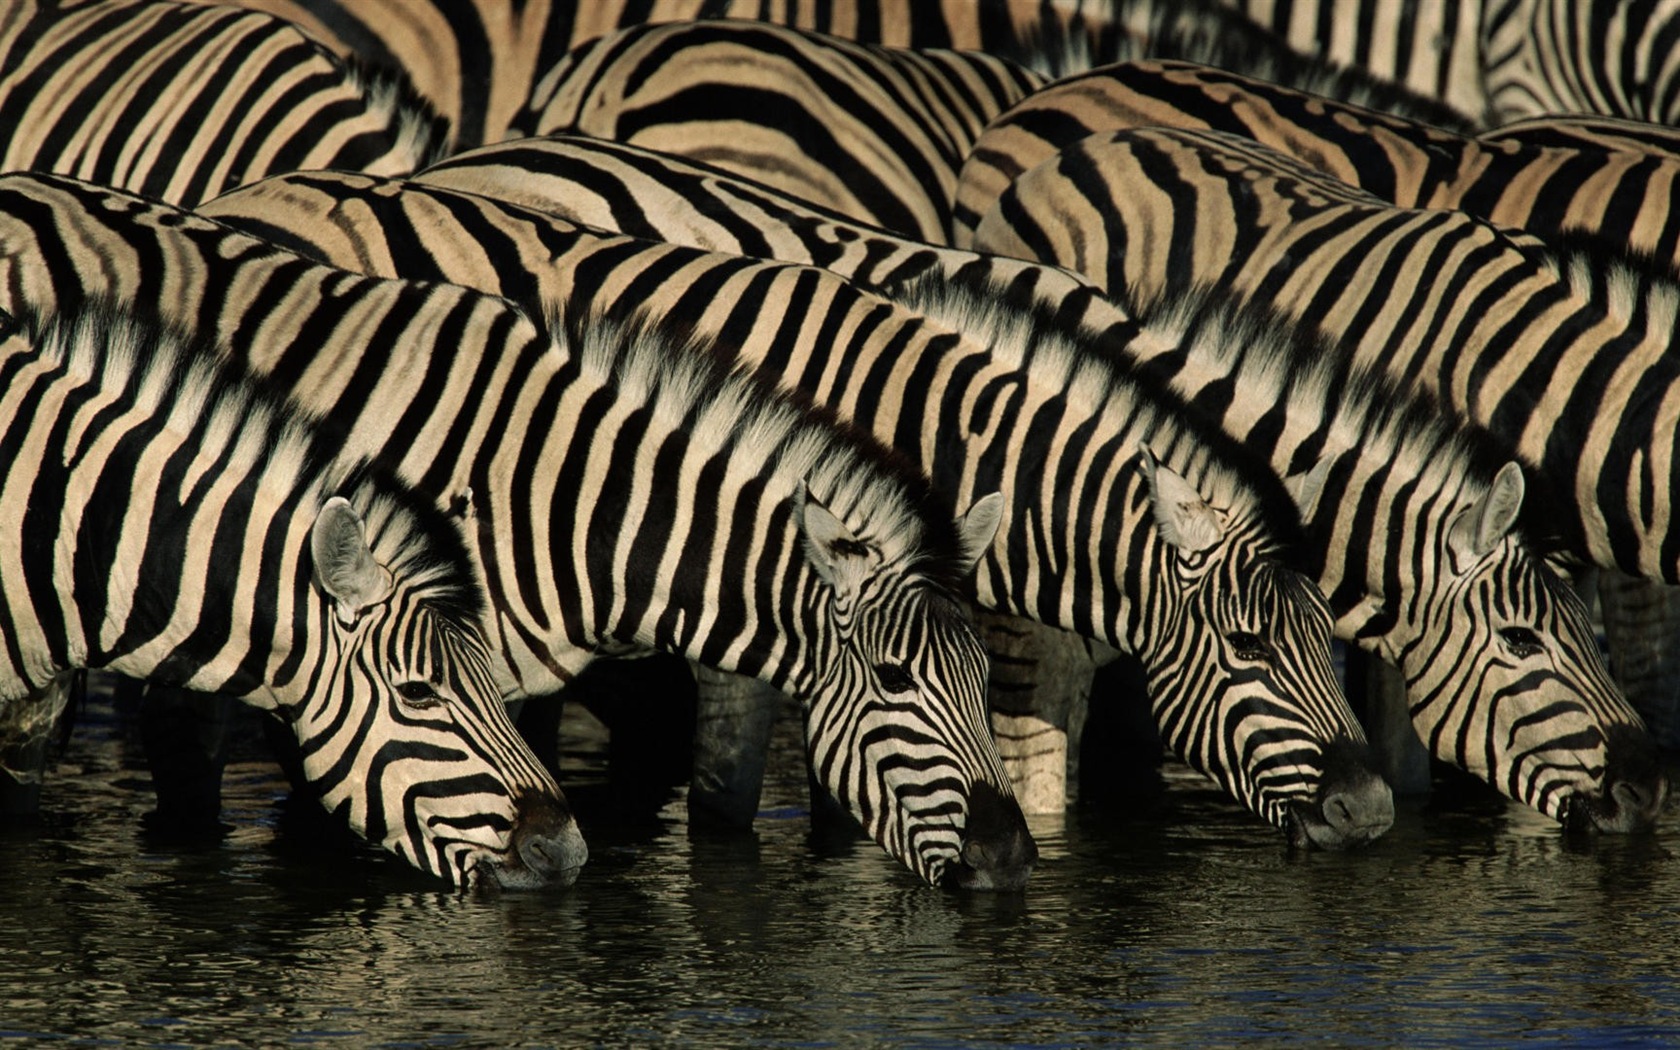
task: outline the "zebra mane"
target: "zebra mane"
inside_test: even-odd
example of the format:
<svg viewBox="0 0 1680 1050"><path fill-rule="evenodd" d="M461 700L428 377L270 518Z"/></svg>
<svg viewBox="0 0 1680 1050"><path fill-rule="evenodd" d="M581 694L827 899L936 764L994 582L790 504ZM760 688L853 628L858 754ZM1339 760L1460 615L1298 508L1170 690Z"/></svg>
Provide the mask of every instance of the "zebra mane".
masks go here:
<svg viewBox="0 0 1680 1050"><path fill-rule="evenodd" d="M1535 242L1523 242L1523 252L1549 269L1579 297L1605 304L1620 316L1629 317L1641 311L1652 315L1649 325L1657 331L1680 331L1680 277L1675 276L1673 259L1617 242L1589 232L1576 230L1549 234Z"/></svg>
<svg viewBox="0 0 1680 1050"><path fill-rule="evenodd" d="M1149 329L1175 341L1207 339L1238 348L1222 355L1243 360L1238 397L1282 405L1334 406L1335 427L1329 432L1329 447L1303 445L1290 471L1309 470L1319 456L1357 449L1360 455L1398 464L1414 472L1423 487L1448 489L1462 485L1462 500L1483 496L1512 453L1482 428L1466 421L1428 391L1404 387L1377 368L1352 364L1327 335L1296 323L1270 303L1239 297L1205 285L1167 287L1149 301L1128 305ZM1553 502L1543 477L1534 469L1525 469L1526 493L1518 529L1530 545L1543 552L1558 546L1557 524L1543 510Z"/></svg>
<svg viewBox="0 0 1680 1050"><path fill-rule="evenodd" d="M322 53L340 67L348 84L362 95L369 110L392 130L395 146L405 155L413 158L411 172L418 171L446 158L451 153L454 130L448 118L438 111L432 101L418 91L405 70L384 65L376 65L356 55L341 56L322 49Z"/></svg>
<svg viewBox="0 0 1680 1050"><path fill-rule="evenodd" d="M1359 70L1296 52L1281 37L1246 17L1207 0L1180 0L1176 4L1145 0L1108 0L1083 7L1068 25L1053 17L1040 18L1033 28L1017 31L1017 46L1000 49L1001 55L1055 79L1108 64L1143 59L1167 59L1193 62L1470 135L1480 129L1474 119L1445 104Z"/></svg>
<svg viewBox="0 0 1680 1050"><path fill-rule="evenodd" d="M762 461L761 475L784 478L786 487L767 491L770 499L788 499L798 481L863 540L878 546L886 563L898 565L952 590L964 587L967 573L951 508L904 457L800 393L777 388L714 343L635 304L613 311L551 303L548 325L584 369L604 376L621 398L643 404L667 418L675 417L698 445L726 454L742 453Z"/></svg>
<svg viewBox="0 0 1680 1050"><path fill-rule="evenodd" d="M1117 399L1126 405L1127 428L1159 457L1193 484L1205 499L1239 517L1252 517L1264 523L1279 549L1293 546L1299 537L1300 521L1297 507L1268 464L1175 394L1110 364L1111 352L1099 347L1095 333L1061 322L1048 304L1023 295L1001 278L988 275L923 273L907 280L889 293L895 301L986 346L993 355L1025 371L1048 389L1067 391L1072 399L1099 406Z"/></svg>
<svg viewBox="0 0 1680 1050"><path fill-rule="evenodd" d="M36 316L24 311L17 324L30 335L36 357L99 388L109 396L170 428L194 433L203 461L225 462L259 471L270 484L298 495L298 506L319 508L332 495L345 495L362 516L368 542L379 561L442 615L480 621L484 599L458 528L433 501L424 499L381 467L361 457L339 457L343 436L276 393L206 339L196 338L178 326L102 298L92 298L69 310Z"/></svg>

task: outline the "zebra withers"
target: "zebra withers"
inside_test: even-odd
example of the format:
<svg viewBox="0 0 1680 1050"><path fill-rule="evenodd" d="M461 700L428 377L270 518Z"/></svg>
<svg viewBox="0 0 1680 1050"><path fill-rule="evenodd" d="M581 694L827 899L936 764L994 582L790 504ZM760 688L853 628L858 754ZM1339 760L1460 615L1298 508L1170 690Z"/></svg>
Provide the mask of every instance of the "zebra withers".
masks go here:
<svg viewBox="0 0 1680 1050"><path fill-rule="evenodd" d="M709 336L744 363L871 429L928 472L937 488L958 505L995 486L1006 498L999 537L980 564L980 604L1074 630L1136 654L1146 666L1157 714L1186 759L1301 844L1344 845L1378 835L1393 818L1389 790L1361 754L1364 736L1335 683L1322 598L1284 559L1295 513L1285 486L1266 469L1255 475L1171 409L1144 398L1131 380L1081 356L1041 321L988 301L1002 291L987 283L952 282L948 307L954 324L941 324L821 271L597 233L518 207L434 187L329 173L302 173L266 181L208 204L205 213L331 261L470 284L533 302L627 303Z"/></svg>
<svg viewBox="0 0 1680 1050"><path fill-rule="evenodd" d="M1270 184L1247 165L1264 148L1218 133L1156 129L1091 137L1021 177L980 224L976 246L1006 253L1075 263L1146 315L1191 293L1253 301L1326 336L1317 342L1339 406L1347 405L1340 387L1365 385L1386 374L1396 397L1417 392L1480 425L1505 456L1537 464L1527 484L1514 464L1515 489L1502 498L1514 526L1528 487L1540 487L1547 514L1530 517L1522 531L1539 552L1562 547L1601 565L1615 547L1614 532L1592 524L1632 510L1595 502L1595 483L1578 490L1581 446L1573 443L1587 416L1559 415L1571 403L1532 386L1531 352L1584 351L1602 331L1567 319L1580 305L1546 291L1546 278L1537 268L1501 265L1492 231L1457 239L1451 233L1467 215L1377 208L1344 215L1336 211L1359 192L1284 161L1291 174ZM1533 783L1588 799L1596 825L1616 829L1647 824L1661 808L1667 789L1642 721L1611 685L1580 605L1541 565L1532 566L1538 580L1498 601L1480 584L1464 592L1471 640L1504 647L1507 667L1522 671L1530 687L1569 688L1532 708L1544 726L1547 712L1572 712L1555 740L1580 744L1583 758L1542 771ZM1219 394L1228 411L1251 413L1271 403L1253 394L1267 369L1244 370L1240 359L1215 368L1243 385ZM1409 659L1408 679L1457 672L1441 644L1402 643L1393 654ZM1454 748L1485 747L1489 736L1470 733L1454 699L1443 714ZM1426 269L1438 279L1433 285L1379 298L1364 294L1369 287L1408 288L1402 276ZM1207 363L1188 361L1162 369L1194 387L1206 384ZM1346 533L1389 563L1400 554L1368 528ZM1618 415L1615 424L1637 435L1650 421ZM1420 549L1412 562L1453 564ZM1632 565L1643 557L1635 547L1622 549ZM1626 348L1612 340L1604 345L1619 358ZM1403 262L1408 242L1422 254ZM1153 250L1134 250L1145 236ZM1525 446L1523 432L1541 439Z"/></svg>
<svg viewBox="0 0 1680 1050"><path fill-rule="evenodd" d="M446 128L397 74L374 74L339 59L284 22L263 14L163 0L108 0L76 5L20 0L0 15L0 165L5 170L54 171L189 206L233 187L277 172L339 167L383 174L405 174L442 155Z"/></svg>
<svg viewBox="0 0 1680 1050"><path fill-rule="evenodd" d="M653 647L762 679L803 699L808 748L823 783L888 851L928 881L968 886L1020 886L1037 856L984 722L985 661L956 587L995 529L997 500L975 497L960 528L927 483L862 435L800 408L750 376L735 374L689 343L690 335L645 315L605 319L584 310L543 330L505 300L450 285L367 278L310 261L176 208L55 175L0 176L0 282L10 300L51 305L103 292L190 320L347 434L351 446L377 453L438 498L472 507L475 549L489 595L489 631L509 692L554 693L598 652Z"/></svg>
<svg viewBox="0 0 1680 1050"><path fill-rule="evenodd" d="M0 537L1 698L12 704L73 668L88 667L226 692L279 716L299 739L306 775L354 831L422 870L460 885L487 880L513 887L574 880L587 852L558 789L507 719L481 628L483 593L456 524L378 468L338 454L334 435L256 387L248 377L166 325L147 324L111 304L94 303L65 312L14 311L22 327L0 349L0 490L11 524Z"/></svg>

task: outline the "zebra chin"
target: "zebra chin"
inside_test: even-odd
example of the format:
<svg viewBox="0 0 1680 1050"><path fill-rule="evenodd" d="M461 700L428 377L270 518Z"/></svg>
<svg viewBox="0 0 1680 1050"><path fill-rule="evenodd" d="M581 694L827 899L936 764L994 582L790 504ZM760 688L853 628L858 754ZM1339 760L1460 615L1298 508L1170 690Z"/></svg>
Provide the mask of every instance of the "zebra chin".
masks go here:
<svg viewBox="0 0 1680 1050"><path fill-rule="evenodd" d="M949 861L937 877L937 882L943 889L1016 891L1024 888L1038 860L1038 848L1030 833L1018 802L989 783L977 781L969 791L967 822L961 848L957 857Z"/></svg>
<svg viewBox="0 0 1680 1050"><path fill-rule="evenodd" d="M1667 803L1669 786L1657 747L1649 734L1636 727L1617 725L1606 730L1606 763L1601 787L1595 792L1578 791L1563 798L1556 817L1566 830L1576 832L1627 833L1645 831L1653 827Z"/></svg>
<svg viewBox="0 0 1680 1050"><path fill-rule="evenodd" d="M1324 748L1324 773L1313 800L1292 800L1285 809L1284 830L1290 845L1295 848L1344 849L1367 843L1384 834L1392 825L1395 815L1392 788L1377 771L1367 744L1340 738Z"/></svg>
<svg viewBox="0 0 1680 1050"><path fill-rule="evenodd" d="M552 885L567 887L575 883L588 857L588 849L573 817L565 807L549 797L526 793L516 804L516 819L505 853L481 862L477 870L503 889L535 889Z"/></svg>

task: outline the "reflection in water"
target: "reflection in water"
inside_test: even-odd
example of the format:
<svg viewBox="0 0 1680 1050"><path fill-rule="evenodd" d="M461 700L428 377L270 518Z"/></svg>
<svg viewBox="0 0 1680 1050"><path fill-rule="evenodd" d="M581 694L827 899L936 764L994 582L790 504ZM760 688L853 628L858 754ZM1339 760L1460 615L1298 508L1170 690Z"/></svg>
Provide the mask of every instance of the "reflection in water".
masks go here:
<svg viewBox="0 0 1680 1050"><path fill-rule="evenodd" d="M1567 840L1544 818L1484 795L1402 807L1394 831L1365 851L1289 854L1273 833L1187 773L1175 772L1160 810L1124 821L1085 812L1035 826L1045 860L1026 894L961 896L927 889L870 844L819 848L796 809L805 787L789 740L756 836L689 835L676 802L655 819L616 827L602 811L590 825L592 865L570 891L445 894L370 851L282 820L283 781L266 762L235 763L227 778L229 837L207 846L152 843L138 821L151 799L144 775L128 769L121 739L94 726L48 784L42 822L0 836L0 1038L56 1035L132 1044L514 1045L649 1044L1091 1045L1111 1038L1164 1045L1308 1040L1339 1045L1454 1044L1654 1037L1680 1028L1680 887L1675 820L1651 836Z"/></svg>

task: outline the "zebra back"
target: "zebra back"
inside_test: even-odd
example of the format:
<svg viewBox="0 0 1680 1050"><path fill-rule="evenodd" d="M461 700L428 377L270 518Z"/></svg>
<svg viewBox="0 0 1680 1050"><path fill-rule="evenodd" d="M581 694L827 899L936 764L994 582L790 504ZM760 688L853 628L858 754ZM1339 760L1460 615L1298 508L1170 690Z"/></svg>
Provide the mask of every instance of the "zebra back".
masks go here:
<svg viewBox="0 0 1680 1050"><path fill-rule="evenodd" d="M661 647L718 668L755 675L804 699L813 762L824 783L887 849L927 880L1017 885L1032 868L1032 847L986 727L984 651L961 610L959 584L990 540L994 501L979 501L959 531L942 499L870 439L787 402L766 385L683 348L687 334L640 315L604 318L584 305L542 331L508 302L452 285L376 279L322 266L187 212L57 176L0 176L0 280L9 301L66 302L105 288L222 336L226 348L342 429L349 448L373 450L440 499L470 508L491 606L493 637L514 687L552 693L600 648Z"/></svg>
<svg viewBox="0 0 1680 1050"><path fill-rule="evenodd" d="M1066 627L1137 654L1148 669L1153 701L1180 752L1273 822L1330 842L1338 832L1304 810L1323 773L1312 757L1338 738L1363 739L1328 666L1328 618L1311 586L1280 563L1295 516L1288 492L1275 476L1232 458L1189 420L1141 395L1136 383L1053 338L1046 319L985 305L1007 290L985 282L952 297L944 324L816 270L595 233L540 213L414 182L398 185L354 177L304 174L276 179L213 202L207 212L266 234L317 240L316 251L342 251L341 261L420 272L526 298L631 303L716 338L752 367L874 432L918 465L958 505L995 488L1006 496L999 536L981 562L976 589L982 604ZM1185 479L1183 498L1219 524L1191 543L1157 513L1168 474ZM328 214L361 217L353 246L322 225ZM416 243L483 245L463 253L402 250ZM1272 675L1258 682L1242 670L1262 649ZM1154 478L1138 454L1146 442L1161 461ZM1263 648L1233 646L1232 635L1265 637ZM1279 744L1248 747L1250 731ZM1232 719L1253 730L1225 732ZM513 260L548 260L529 269Z"/></svg>
<svg viewBox="0 0 1680 1050"><path fill-rule="evenodd" d="M760 178L792 195L831 207L874 224L937 243L949 238L951 200L960 163L988 121L1045 82L1042 77L1005 60L972 51L891 49L751 22L712 20L623 30L580 47L555 67L538 87L529 134L570 131L647 146Z"/></svg>
<svg viewBox="0 0 1680 1050"><path fill-rule="evenodd" d="M955 212L958 244L972 244L973 226L1015 179L1090 134L1154 126L1219 131L1241 136L1398 206L1465 210L1495 223L1546 236L1564 232L1593 235L1610 250L1649 253L1672 268L1680 267L1680 224L1671 215L1673 190L1680 181L1680 157L1577 143L1558 149L1559 132L1507 133L1500 131L1473 138L1202 66L1180 63L1126 63L1058 82L1027 98L988 126L963 167ZM1598 130L1595 136L1615 141L1613 130Z"/></svg>
<svg viewBox="0 0 1680 1050"><path fill-rule="evenodd" d="M1247 164L1261 148L1217 133L1158 129L1092 136L1023 176L979 226L979 248L1055 261L1102 260L1089 273L1148 319L1187 295L1229 296L1275 309L1290 322L1326 334L1327 381L1320 396L1290 399L1267 393L1266 372L1190 360L1177 367L1186 396L1209 398L1225 412L1260 414L1235 426L1268 437L1287 421L1269 419L1274 406L1299 403L1310 413L1348 412L1348 391L1386 374L1395 387L1376 401L1419 391L1488 429L1508 454L1538 464L1539 498L1525 498L1521 476L1503 501L1547 508L1532 536L1543 551L1573 540L1575 551L1614 550L1614 537L1600 527L1597 542L1583 542L1594 523L1629 510L1597 502L1598 479L1581 468L1640 453L1587 440L1623 425L1586 407L1609 386L1620 405L1619 384L1580 383L1569 353L1621 347L1596 323L1579 324L1581 304L1518 250L1506 249L1495 231L1460 213L1403 211L1359 202L1331 180L1313 180L1300 164L1262 177ZM1587 734L1576 727L1556 739L1586 748L1577 767L1596 771L1581 778L1536 775L1519 797L1559 817L1569 795L1614 801L1610 776L1635 767L1649 773L1648 741L1618 744L1623 757L1606 772L1601 746L1640 729L1639 718L1611 686L1579 602L1525 553L1516 532L1486 549L1472 585L1459 581L1470 563L1441 547L1412 557L1412 570L1428 575L1407 633L1424 641L1390 647L1413 687L1447 673L1452 696L1477 686L1459 673L1468 662L1511 670L1540 655L1552 661L1548 679L1531 679L1525 710L1569 709L1600 727ZM1393 564L1399 549L1381 546L1382 530L1361 527L1341 533L1338 542ZM1417 504L1443 536L1455 504L1422 499ZM1641 784L1634 791L1640 821L1662 802L1662 791ZM1456 619L1430 621L1456 593L1469 600ZM1461 463L1461 469L1497 493L1500 477ZM1654 448L1648 416L1633 425L1634 439ZM1462 710L1447 710L1438 726L1459 733ZM1600 825L1618 826L1629 818L1625 812L1594 814ZM1521 755L1498 756L1492 769L1523 767ZM1373 286L1400 291L1376 300L1366 293ZM1518 706L1502 695L1497 706L1510 713ZM1609 489L1629 492L1624 474ZM1504 625L1525 631L1513 643ZM1393 612L1384 601L1376 624ZM1371 440L1356 428L1355 443Z"/></svg>
<svg viewBox="0 0 1680 1050"><path fill-rule="evenodd" d="M65 669L88 667L233 694L277 714L297 734L305 775L353 830L423 870L460 885L485 877L509 886L575 878L586 852L557 787L508 721L481 629L484 596L455 523L380 470L340 454L335 436L253 385L250 378L179 332L98 300L65 312L36 313L28 304L9 304L29 338L11 338L0 364L0 477L8 506L20 508L22 543L0 544L0 569L8 582L0 620L7 659L0 663L0 696L13 701Z"/></svg>
<svg viewBox="0 0 1680 1050"><path fill-rule="evenodd" d="M238 185L281 171L337 167L393 175L414 170L440 155L444 128L397 74L370 74L331 55L286 23L260 13L151 0L106 0L73 6L22 0L0 17L0 162L5 169L59 172L189 206Z"/></svg>

